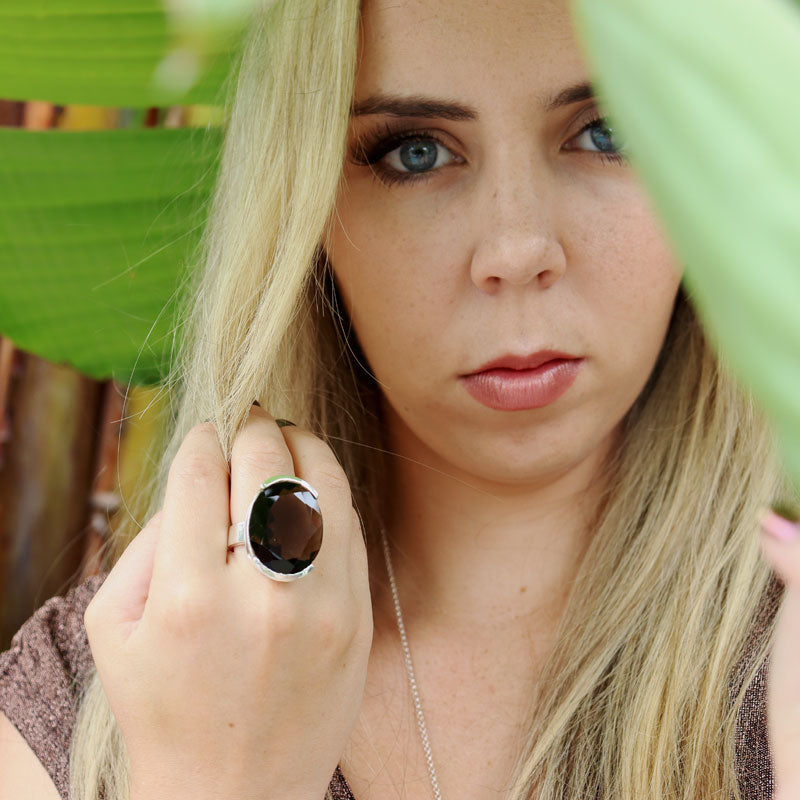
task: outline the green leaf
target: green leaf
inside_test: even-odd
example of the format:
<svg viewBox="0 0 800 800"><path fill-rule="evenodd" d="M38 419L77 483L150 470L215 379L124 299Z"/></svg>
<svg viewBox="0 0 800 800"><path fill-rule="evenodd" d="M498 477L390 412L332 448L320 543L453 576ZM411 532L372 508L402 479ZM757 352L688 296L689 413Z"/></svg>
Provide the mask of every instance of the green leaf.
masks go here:
<svg viewBox="0 0 800 800"><path fill-rule="evenodd" d="M157 380L164 370L172 344L176 291L204 222L204 207L214 179L221 134L217 128L120 130L84 132L0 130L0 268L0 331L20 347L54 361L70 363L90 376L148 383Z"/></svg>
<svg viewBox="0 0 800 800"><path fill-rule="evenodd" d="M800 149L797 138L800 125L797 78L800 73L800 12L786 0L673 0L667 4L644 0L573 0L575 20L600 92L632 151L634 164L648 189L686 270L685 280L706 326L727 364L752 390L773 423L791 477L800 488Z"/></svg>
<svg viewBox="0 0 800 800"><path fill-rule="evenodd" d="M0 5L0 97L17 100L41 100L59 104L103 105L121 107L145 107L175 104L222 105L221 89L240 41L241 28L231 25L222 36L204 38L206 49L202 54L204 70L190 90L184 93L182 86L169 91L155 80L156 70L173 48L173 32L160 0L4 0Z"/></svg>

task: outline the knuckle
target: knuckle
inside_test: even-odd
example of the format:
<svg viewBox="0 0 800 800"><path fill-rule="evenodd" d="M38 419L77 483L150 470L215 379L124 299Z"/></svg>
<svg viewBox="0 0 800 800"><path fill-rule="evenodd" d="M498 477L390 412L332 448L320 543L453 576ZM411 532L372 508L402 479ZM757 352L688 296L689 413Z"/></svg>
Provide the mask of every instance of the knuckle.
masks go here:
<svg viewBox="0 0 800 800"><path fill-rule="evenodd" d="M347 633L346 617L336 605L328 603L323 607L319 608L315 618L315 625L318 635L324 637L328 640L332 641L343 636Z"/></svg>
<svg viewBox="0 0 800 800"><path fill-rule="evenodd" d="M201 422L191 427L187 434L186 439L191 438L206 438L213 437L215 441L217 438L217 431L212 422Z"/></svg>
<svg viewBox="0 0 800 800"><path fill-rule="evenodd" d="M287 471L281 466L282 460L276 448L270 448L268 444L258 450L246 450L233 455L237 468L250 475L265 479L281 471Z"/></svg>
<svg viewBox="0 0 800 800"><path fill-rule="evenodd" d="M338 463L332 463L329 461L318 465L314 473L314 484L318 489L331 493L344 494L349 500L350 496L350 484L344 471Z"/></svg>
<svg viewBox="0 0 800 800"><path fill-rule="evenodd" d="M203 453L195 452L190 452L177 455L170 467L168 481L182 485L204 486L210 485L220 479L220 471L217 465L210 461Z"/></svg>
<svg viewBox="0 0 800 800"><path fill-rule="evenodd" d="M174 582L170 587L161 610L160 622L168 633L182 638L193 635L199 630L206 627L211 616L213 608L208 591L198 590L192 582L187 580Z"/></svg>
<svg viewBox="0 0 800 800"><path fill-rule="evenodd" d="M335 654L347 649L355 634L357 626L341 608L340 604L333 602L316 602L311 609L306 604L289 601L280 601L270 603L268 618L269 622L268 628L270 639L279 646L298 637L313 640L315 647L327 654Z"/></svg>
<svg viewBox="0 0 800 800"><path fill-rule="evenodd" d="M352 640L354 632L349 615L341 613L335 606L328 605L324 608L320 608L314 619L314 634L323 652L334 652L341 651L347 648Z"/></svg>
<svg viewBox="0 0 800 800"><path fill-rule="evenodd" d="M269 621L268 628L270 638L279 641L284 641L297 635L297 625L303 623L295 602L278 601L270 603L266 617Z"/></svg>
<svg viewBox="0 0 800 800"><path fill-rule="evenodd" d="M185 437L170 466L169 478L193 481L197 480L202 481L212 479L219 479L223 468L224 461L218 437L215 429L211 423L202 423L192 427Z"/></svg>
<svg viewBox="0 0 800 800"><path fill-rule="evenodd" d="M283 437L274 433L271 426L266 425L261 421L254 425L251 420L238 430L233 440L231 451L232 460L246 459L251 454L264 454L265 457L274 460L285 460L287 451Z"/></svg>

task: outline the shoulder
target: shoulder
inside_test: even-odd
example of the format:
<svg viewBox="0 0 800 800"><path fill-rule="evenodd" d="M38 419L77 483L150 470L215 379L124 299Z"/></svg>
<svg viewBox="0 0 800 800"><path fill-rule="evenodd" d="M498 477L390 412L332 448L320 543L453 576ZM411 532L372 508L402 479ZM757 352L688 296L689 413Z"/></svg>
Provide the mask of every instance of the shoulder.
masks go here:
<svg viewBox="0 0 800 800"><path fill-rule="evenodd" d="M13 638L10 649L0 655L0 710L27 743L49 774L62 796L66 797L69 763L68 758L69 746L82 684L91 671L93 664L83 622L83 613L105 577L95 575L63 596L50 599L24 624Z"/></svg>

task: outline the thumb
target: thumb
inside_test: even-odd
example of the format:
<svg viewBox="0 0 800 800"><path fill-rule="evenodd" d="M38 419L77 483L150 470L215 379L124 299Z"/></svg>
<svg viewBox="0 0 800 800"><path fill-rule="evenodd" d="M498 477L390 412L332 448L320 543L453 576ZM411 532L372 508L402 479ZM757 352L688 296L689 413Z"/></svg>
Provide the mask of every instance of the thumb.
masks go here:
<svg viewBox="0 0 800 800"><path fill-rule="evenodd" d="M163 511L158 511L128 545L87 607L84 618L88 638L93 651L98 638L109 638L112 644L122 644L135 631L142 617L149 592L156 547L160 533Z"/></svg>

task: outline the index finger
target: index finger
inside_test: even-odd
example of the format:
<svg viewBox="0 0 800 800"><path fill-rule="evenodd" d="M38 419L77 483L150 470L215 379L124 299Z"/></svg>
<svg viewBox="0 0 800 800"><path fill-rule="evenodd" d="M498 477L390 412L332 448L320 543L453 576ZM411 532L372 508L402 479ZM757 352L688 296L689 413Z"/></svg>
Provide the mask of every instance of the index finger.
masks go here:
<svg viewBox="0 0 800 800"><path fill-rule="evenodd" d="M174 584L177 575L208 580L215 570L221 575L226 562L226 552L229 521L229 471L214 427L209 423L204 423L191 429L182 443L170 467L164 501L160 538L156 551L153 571L152 588L156 589Z"/></svg>

